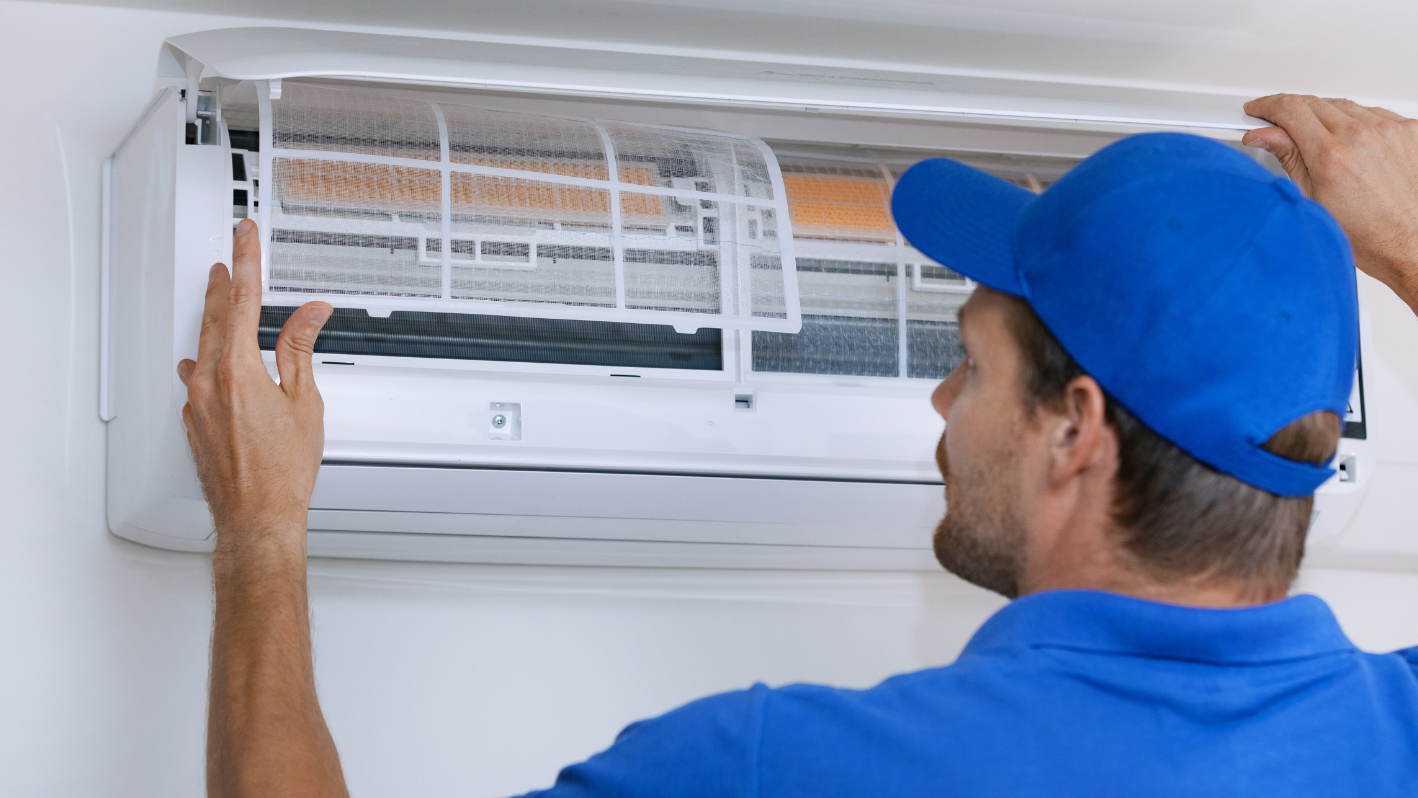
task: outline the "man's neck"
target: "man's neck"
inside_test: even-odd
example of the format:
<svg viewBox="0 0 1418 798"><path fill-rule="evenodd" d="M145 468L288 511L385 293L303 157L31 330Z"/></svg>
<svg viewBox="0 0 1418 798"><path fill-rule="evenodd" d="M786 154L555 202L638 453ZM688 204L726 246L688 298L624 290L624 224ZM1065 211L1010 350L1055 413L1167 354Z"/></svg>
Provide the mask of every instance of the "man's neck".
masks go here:
<svg viewBox="0 0 1418 798"><path fill-rule="evenodd" d="M1284 588L1203 574L1179 576L1162 572L1141 562L1123 543L1124 536L1115 530L1102 528L1105 524L1096 518L1067 530L1052 538L1052 545L1031 547L1026 558L1025 572L1020 582L1020 595L1062 589L1098 590L1155 601L1186 606L1219 608L1252 606L1281 600L1287 595Z"/></svg>
<svg viewBox="0 0 1418 798"><path fill-rule="evenodd" d="M1190 577L1165 581L1139 574L1120 574L1081 579L1078 574L1067 578L1038 580L1021 590L1021 595L1046 591L1067 589L1104 591L1159 602L1193 607L1216 608L1233 608L1251 606L1273 602L1285 598L1285 592L1237 583L1208 580L1203 577Z"/></svg>

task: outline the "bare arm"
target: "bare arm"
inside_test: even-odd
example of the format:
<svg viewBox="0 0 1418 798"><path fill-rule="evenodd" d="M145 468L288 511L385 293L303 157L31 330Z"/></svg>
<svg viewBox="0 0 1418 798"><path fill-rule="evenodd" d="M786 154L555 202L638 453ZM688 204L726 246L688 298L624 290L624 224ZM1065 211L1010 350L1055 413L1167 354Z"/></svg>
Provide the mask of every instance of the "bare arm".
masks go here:
<svg viewBox="0 0 1418 798"><path fill-rule="evenodd" d="M1362 106L1348 100L1296 95L1274 95L1246 103L1245 112L1278 125L1248 132L1242 143L1262 147L1274 154L1305 194L1324 205L1340 223L1351 241L1357 267L1389 286L1418 314L1418 120L1408 119L1381 108Z"/></svg>
<svg viewBox="0 0 1418 798"><path fill-rule="evenodd" d="M242 221L235 236L232 275L219 263L210 272L197 361L183 360L177 368L190 397L183 416L191 449L216 524L217 538L213 564L216 605L211 668L207 755L207 789L209 796L347 796L338 755L323 718L315 691L306 587L306 526L308 507L323 448L323 403L312 377L311 359L315 337L332 311L326 303L310 303L296 311L285 324L275 348L280 384L271 381L256 341L260 310L260 246L254 222Z"/></svg>

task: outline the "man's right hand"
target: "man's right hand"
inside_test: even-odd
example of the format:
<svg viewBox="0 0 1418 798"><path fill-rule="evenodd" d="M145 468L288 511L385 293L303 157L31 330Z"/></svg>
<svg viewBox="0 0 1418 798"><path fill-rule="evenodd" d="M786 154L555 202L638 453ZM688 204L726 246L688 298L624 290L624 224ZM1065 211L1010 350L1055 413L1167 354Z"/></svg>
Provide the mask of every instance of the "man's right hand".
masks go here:
<svg viewBox="0 0 1418 798"><path fill-rule="evenodd" d="M1275 155L1287 172L1306 195L1325 206L1333 214L1350 239L1357 267L1389 286L1418 314L1418 120L1408 119L1381 108L1362 106L1351 101L1280 93L1246 103L1245 112L1278 125L1247 132L1242 144L1261 147Z"/></svg>
<svg viewBox="0 0 1418 798"><path fill-rule="evenodd" d="M210 272L196 362L184 359L178 366L179 376L188 389L189 402L183 409L183 418L198 473L215 522L218 548L222 550L276 541L296 551L303 551L308 507L323 449L323 404L312 373L312 353L317 334L333 310L326 302L311 302L295 311L284 325L274 351L281 383L273 382L263 362L257 336L261 311L260 244L255 223L245 219L235 230L232 273L218 263ZM282 533L288 540L272 541Z"/></svg>

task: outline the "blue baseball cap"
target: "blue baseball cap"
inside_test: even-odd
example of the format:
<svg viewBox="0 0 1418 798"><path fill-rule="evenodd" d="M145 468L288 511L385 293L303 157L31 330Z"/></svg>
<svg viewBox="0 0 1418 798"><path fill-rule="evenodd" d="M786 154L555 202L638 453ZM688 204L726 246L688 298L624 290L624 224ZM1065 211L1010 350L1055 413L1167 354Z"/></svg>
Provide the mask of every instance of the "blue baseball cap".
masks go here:
<svg viewBox="0 0 1418 798"><path fill-rule="evenodd" d="M899 180L891 200L895 221L905 237L926 256L989 287L1025 299L1066 350L1105 391L1151 429L1206 464L1251 485L1282 496L1307 496L1335 472L1330 468L1292 461L1262 450L1262 444L1286 425L1321 409L1344 415L1355 373L1358 341L1358 309L1351 249L1341 228L1324 208L1303 196L1291 180L1275 177L1249 157L1221 143L1188 134L1156 133L1131 136L1101 149L1039 196L951 159L931 159L913 166Z"/></svg>

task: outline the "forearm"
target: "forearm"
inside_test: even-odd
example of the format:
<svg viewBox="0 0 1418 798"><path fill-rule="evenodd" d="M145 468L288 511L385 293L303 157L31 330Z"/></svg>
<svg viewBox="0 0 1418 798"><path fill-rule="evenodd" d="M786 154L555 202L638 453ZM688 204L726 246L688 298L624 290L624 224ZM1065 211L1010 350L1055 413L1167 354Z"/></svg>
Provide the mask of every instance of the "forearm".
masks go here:
<svg viewBox="0 0 1418 798"><path fill-rule="evenodd" d="M210 269L196 360L181 360L177 374L189 392L182 418L203 490L218 530L213 564L215 596L207 750L207 788L213 797L347 796L336 750L321 713L314 686L305 567L306 520L323 450L323 403L314 382L311 361L316 338L333 309L326 303L307 303L289 317L276 341L275 356L280 381L272 381L260 347L261 241L253 221L242 220L233 236L233 269L217 264Z"/></svg>
<svg viewBox="0 0 1418 798"><path fill-rule="evenodd" d="M220 535L213 563L216 602L209 707L207 785L209 795L236 798L247 796L346 796L337 751L325 723L315 693L305 572L304 529L302 525L264 534ZM223 545L229 538L244 541L239 547Z"/></svg>

